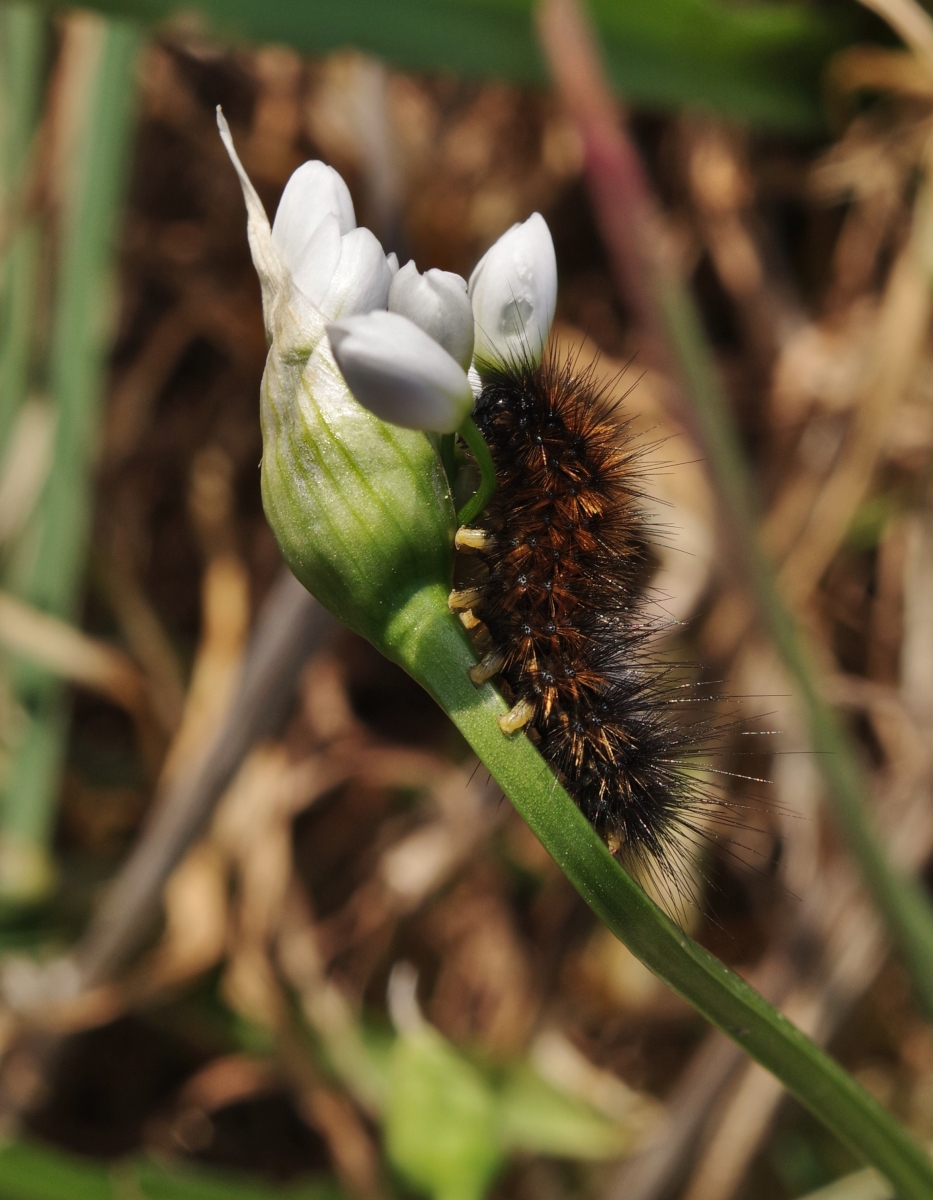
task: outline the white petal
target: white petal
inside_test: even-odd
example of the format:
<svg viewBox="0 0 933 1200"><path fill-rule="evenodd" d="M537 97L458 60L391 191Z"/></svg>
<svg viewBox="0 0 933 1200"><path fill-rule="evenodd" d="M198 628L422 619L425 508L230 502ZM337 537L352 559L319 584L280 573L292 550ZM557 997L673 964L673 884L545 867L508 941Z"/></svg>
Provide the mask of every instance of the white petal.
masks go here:
<svg viewBox="0 0 933 1200"><path fill-rule="evenodd" d="M449 433L459 428L472 409L473 395L465 372L437 342L412 322L395 313L377 311L343 320L327 327L334 356L352 393L361 404L383 420L407 428Z"/></svg>
<svg viewBox="0 0 933 1200"><path fill-rule="evenodd" d="M386 261L390 271L393 276L396 275L399 270L399 262L397 254L393 251L386 255Z"/></svg>
<svg viewBox="0 0 933 1200"><path fill-rule="evenodd" d="M272 227L272 238L283 260L293 274L297 273L309 241L323 220L328 216L336 217L340 234L345 234L356 227L353 203L346 185L337 171L320 161L310 161L305 163L292 174L282 194Z"/></svg>
<svg viewBox="0 0 933 1200"><path fill-rule="evenodd" d="M420 275L413 260L408 262L393 279L388 300L389 310L407 317L442 345L460 365L467 369L472 359L474 335L473 312L465 280L453 273L432 269Z"/></svg>
<svg viewBox="0 0 933 1200"><path fill-rule="evenodd" d="M392 274L378 239L366 228L357 228L342 237L340 260L319 306L330 320L386 308Z"/></svg>
<svg viewBox="0 0 933 1200"><path fill-rule="evenodd" d="M540 360L554 315L557 290L557 268L552 238L544 218L535 212L527 221L513 227L492 246L473 271L468 285L475 318L475 343L474 356L478 365L514 362L525 359Z"/></svg>
<svg viewBox="0 0 933 1200"><path fill-rule="evenodd" d="M320 223L307 244L299 261L293 269L293 282L316 306L320 307L339 264L342 252L342 241L337 217L329 214Z"/></svg>

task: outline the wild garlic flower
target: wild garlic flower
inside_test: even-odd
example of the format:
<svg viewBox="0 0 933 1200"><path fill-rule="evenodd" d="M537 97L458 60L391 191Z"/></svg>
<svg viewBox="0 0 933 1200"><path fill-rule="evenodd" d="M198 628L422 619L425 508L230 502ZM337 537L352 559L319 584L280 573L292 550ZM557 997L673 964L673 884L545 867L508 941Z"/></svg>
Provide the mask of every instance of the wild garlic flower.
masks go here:
<svg viewBox="0 0 933 1200"><path fill-rule="evenodd" d="M553 319L557 282L554 249L546 223L539 213L508 231L482 258L468 284L454 273L398 265L369 230L357 226L352 200L341 175L321 162L306 162L288 180L272 225L236 153L226 121L218 110L220 133L240 180L247 208L249 245L262 288L264 318L270 345L262 387L261 412L264 446L261 476L265 511L287 563L305 586L346 623L395 658L387 630L393 618L420 589L450 589L455 519L449 482L433 434L461 434L480 464L481 490L458 516L466 523L484 506L496 484L492 461L472 418L473 393L467 371L525 358L539 359Z"/></svg>
<svg viewBox="0 0 933 1200"><path fill-rule="evenodd" d="M307 162L294 172L284 190L272 227L272 242L290 272L294 285L326 316L332 319L385 307L397 262L394 255L388 260L375 236L368 229L356 227L352 200L343 179L334 169L320 162Z"/></svg>
<svg viewBox="0 0 933 1200"><path fill-rule="evenodd" d="M288 182L273 228L233 146L229 128L218 111L220 133L240 180L247 209L250 249L262 289L264 319L270 344L261 390L261 420L263 435L262 489L265 512L286 561L298 579L333 613L392 657L400 658L389 627L411 597L425 591L446 598L452 572L455 515L448 481L433 441L424 433L385 424L354 399L332 355L326 329L331 321L386 307L395 265L369 230L356 228L351 200L341 177L321 163L304 164Z"/></svg>
<svg viewBox="0 0 933 1200"><path fill-rule="evenodd" d="M556 259L550 232L542 216L536 212L525 223L515 225L488 250L473 272L469 285L458 275L434 269L421 275L412 261L399 270L389 287L388 310L397 320L353 318L353 338L347 336L350 326L342 320L329 328L334 355L358 401L385 420L406 427L445 433L460 430L470 414L457 365L465 371L472 363L481 380L484 369L523 360L540 361L554 315L557 287Z"/></svg>

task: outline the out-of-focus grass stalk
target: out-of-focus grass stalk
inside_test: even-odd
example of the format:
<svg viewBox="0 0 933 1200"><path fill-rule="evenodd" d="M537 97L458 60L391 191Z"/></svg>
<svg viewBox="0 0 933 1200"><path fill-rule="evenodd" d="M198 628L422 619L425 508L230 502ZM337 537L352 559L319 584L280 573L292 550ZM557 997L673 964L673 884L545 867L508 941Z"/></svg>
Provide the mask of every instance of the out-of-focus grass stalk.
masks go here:
<svg viewBox="0 0 933 1200"><path fill-rule="evenodd" d="M76 616L88 544L92 498L92 474L105 372L111 309L111 278L115 237L122 200L135 98L135 69L140 37L135 25L82 15L69 20L83 23L71 33L79 42L70 49L91 56L80 131L69 151L69 168L62 193L61 227L49 354L48 391L57 416L53 461L45 489L17 557L11 589L34 606L71 621ZM48 887L50 876L47 848L53 822L66 726L65 696L59 680L24 662L15 671L16 693L27 719L0 797L0 898L13 903L35 899Z"/></svg>
<svg viewBox="0 0 933 1200"><path fill-rule="evenodd" d="M36 302L41 233L35 220L20 226L22 199L39 112L46 34L45 14L37 6L17 3L0 6L0 189L0 245L5 248L0 296L0 455L6 445L13 424L26 397Z"/></svg>
<svg viewBox="0 0 933 1200"><path fill-rule="evenodd" d="M331 1177L317 1174L285 1183L277 1183L252 1176L185 1162L166 1162L140 1153L111 1162L90 1160L41 1143L22 1140L4 1142L0 1148L0 1192L5 1200L117 1200L132 1197L136 1200L242 1200L348 1200L347 1195Z"/></svg>
<svg viewBox="0 0 933 1200"><path fill-rule="evenodd" d="M824 1187L809 1193L799 1200L897 1200L896 1194L888 1181L874 1169L869 1168L843 1177Z"/></svg>
<svg viewBox="0 0 933 1200"><path fill-rule="evenodd" d="M821 697L812 654L777 589L774 574L758 544L756 526L757 505L751 476L694 302L665 251L665 240L654 198L637 153L620 122L618 111L606 86L595 41L575 0L548 0L540 9L542 39L552 70L584 141L587 178L596 215L619 286L639 321L649 354L657 356L680 384L689 404L676 414L687 424L704 455L719 498L735 560L743 569L756 600L761 620L792 676L803 705L810 743L825 779L838 823L907 968L927 1015L933 1019L933 907L919 881L894 867L871 820L869 793L855 745L832 709Z"/></svg>

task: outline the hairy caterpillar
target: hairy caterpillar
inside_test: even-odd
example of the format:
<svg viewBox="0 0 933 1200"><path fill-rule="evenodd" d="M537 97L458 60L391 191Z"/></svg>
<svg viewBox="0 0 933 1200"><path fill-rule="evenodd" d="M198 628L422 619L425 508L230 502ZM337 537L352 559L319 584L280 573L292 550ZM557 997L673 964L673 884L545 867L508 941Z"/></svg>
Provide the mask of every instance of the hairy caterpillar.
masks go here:
<svg viewBox="0 0 933 1200"><path fill-rule="evenodd" d="M450 597L484 656L472 674L476 683L497 677L513 708L500 722L506 734L526 726L582 811L615 852L655 877L664 890L678 897L689 888L688 860L711 815L723 816L725 801L704 777L707 745L718 731L710 718L694 717L697 695L675 666L659 661L651 649L664 622L651 615L644 593L652 533L642 490L642 454L628 425L613 418L612 406L590 369L578 371L574 360L546 354L540 365L521 359L485 372L474 416L492 454L498 488L482 515L482 528L462 528L457 535L458 549L474 551L480 562L466 567L466 581Z"/></svg>

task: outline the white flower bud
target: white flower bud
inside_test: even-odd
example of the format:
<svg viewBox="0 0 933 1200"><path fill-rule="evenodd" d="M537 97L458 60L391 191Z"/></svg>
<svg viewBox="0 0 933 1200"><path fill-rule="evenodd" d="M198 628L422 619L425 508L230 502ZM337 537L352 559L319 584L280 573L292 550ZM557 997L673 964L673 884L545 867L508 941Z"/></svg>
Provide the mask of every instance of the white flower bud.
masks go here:
<svg viewBox="0 0 933 1200"><path fill-rule="evenodd" d="M329 320L386 308L389 290L393 275L380 243L371 230L360 227L340 237L340 259L330 279L325 293L318 306Z"/></svg>
<svg viewBox="0 0 933 1200"><path fill-rule="evenodd" d="M273 242L286 266L295 275L303 261L309 242L315 234L325 217L332 216L336 219L338 237L356 228L355 214L351 196L345 182L336 170L320 161L309 161L300 166L290 177L282 194L272 227Z"/></svg>
<svg viewBox="0 0 933 1200"><path fill-rule="evenodd" d="M552 238L544 218L537 212L522 224L516 224L490 248L474 269L469 282L469 291L475 319L475 359L478 367L525 360L539 361L553 321L557 291L557 268Z"/></svg>
<svg viewBox="0 0 933 1200"><path fill-rule="evenodd" d="M324 163L313 161L304 164L293 173L284 190L272 228L272 241L295 286L330 319L386 307L389 286L393 277L392 256L386 258L378 241L369 230L357 227L350 193L340 175Z"/></svg>
<svg viewBox="0 0 933 1200"><path fill-rule="evenodd" d="M412 322L399 314L379 311L352 317L328 326L327 331L334 356L348 386L359 403L383 420L402 427L442 433L456 432L473 408L473 395L466 374L457 362L434 339Z"/></svg>
<svg viewBox="0 0 933 1200"><path fill-rule="evenodd" d="M321 221L306 242L300 257L290 262L286 260L285 265L289 268L294 285L320 309L322 303L341 258L342 240L338 219L334 214L328 214Z"/></svg>
<svg viewBox="0 0 933 1200"><path fill-rule="evenodd" d="M474 329L473 313L465 279L457 274L436 269L428 270L423 276L418 272L414 261L409 261L396 275L390 288L388 302L389 311L405 316L426 332L436 341L465 369L469 367L473 355Z"/></svg>

